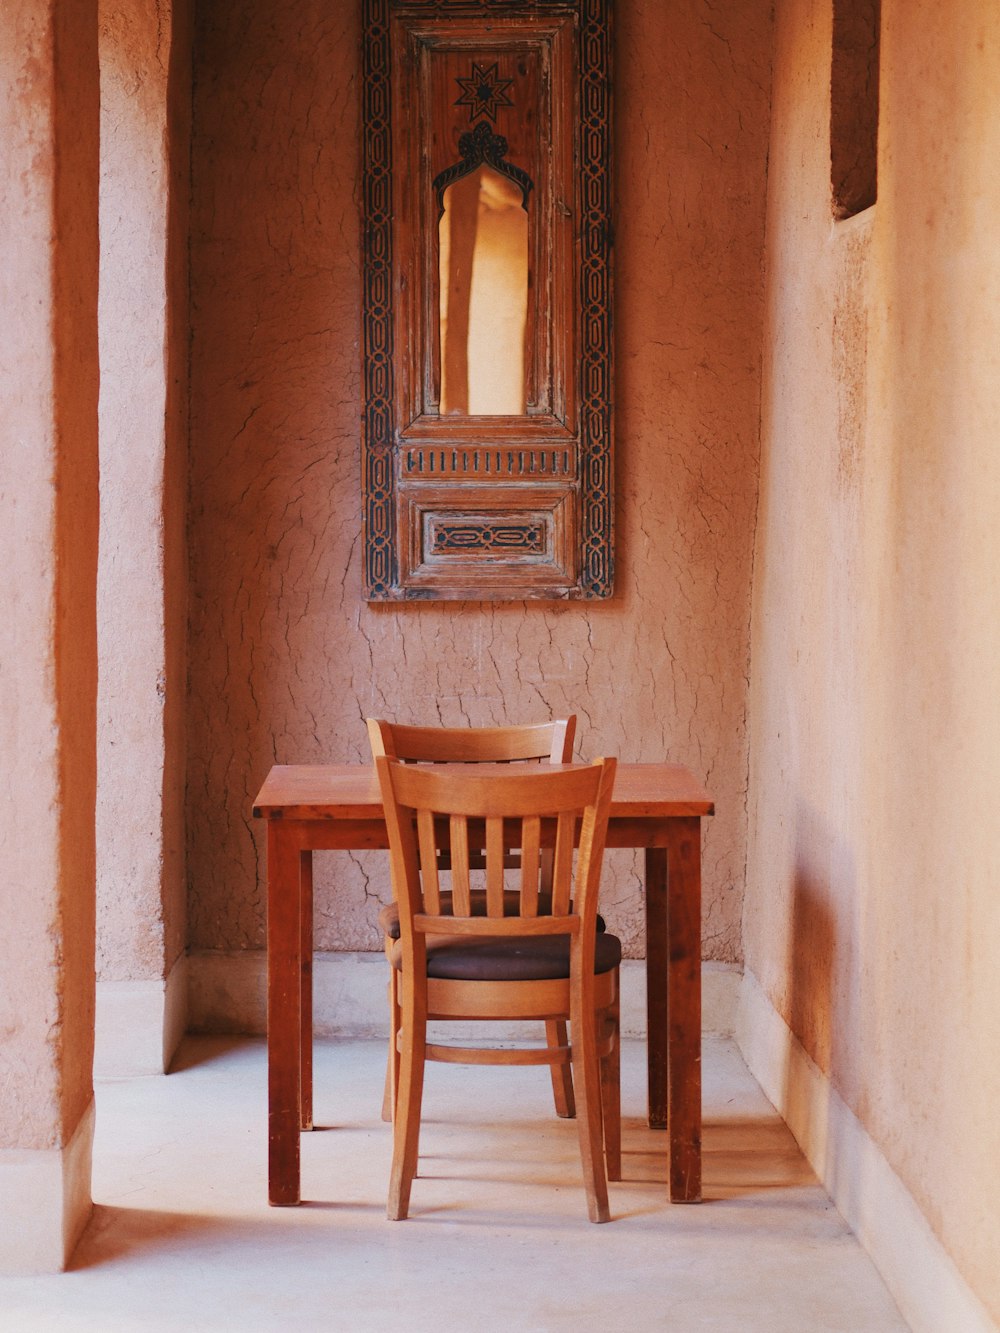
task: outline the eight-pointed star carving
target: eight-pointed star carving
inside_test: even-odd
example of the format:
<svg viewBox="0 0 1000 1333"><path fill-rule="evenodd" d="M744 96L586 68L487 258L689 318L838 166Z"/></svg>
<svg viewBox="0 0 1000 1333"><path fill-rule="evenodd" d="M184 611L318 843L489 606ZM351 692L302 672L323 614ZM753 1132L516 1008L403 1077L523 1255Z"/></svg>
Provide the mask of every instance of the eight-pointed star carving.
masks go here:
<svg viewBox="0 0 1000 1333"><path fill-rule="evenodd" d="M482 65L473 62L471 76L455 80L462 89L462 95L455 102L456 106L466 105L470 107L470 122L483 115L495 123L497 109L501 106L514 106L506 90L513 84L513 79L499 79L498 64Z"/></svg>

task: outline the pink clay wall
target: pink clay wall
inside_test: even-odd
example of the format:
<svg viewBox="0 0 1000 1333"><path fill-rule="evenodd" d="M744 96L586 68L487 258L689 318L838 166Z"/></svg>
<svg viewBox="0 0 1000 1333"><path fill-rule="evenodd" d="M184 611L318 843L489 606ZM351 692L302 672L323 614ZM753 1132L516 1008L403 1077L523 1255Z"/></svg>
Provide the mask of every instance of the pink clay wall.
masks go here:
<svg viewBox="0 0 1000 1333"><path fill-rule="evenodd" d="M763 0L684 0L667 8L652 0L621 0L616 7L618 584L609 604L368 606L360 600L358 125L359 5L228 0L200 8L196 27L192 247L191 603L188 814L191 946L196 949L259 949L263 943L263 838L249 817L252 798L272 762L365 760L364 716L484 724L578 712L581 753L686 762L710 786L718 808L705 839L705 954L738 961L746 834L748 619L757 468L764 195L769 107L770 5ZM378 904L389 895L384 857L341 857L317 873L317 947L376 950ZM604 910L634 955L642 948L641 883L631 853L610 858Z"/></svg>
<svg viewBox="0 0 1000 1333"><path fill-rule="evenodd" d="M835 226L831 220L829 139L830 7L828 0L782 0L777 9L769 183L767 309L760 510L754 584L750 838L744 935L747 967L915 1198L968 1283L1000 1322L1000 1004L997 792L1000 786L1000 451L1000 11L972 0L882 6L882 70L878 202L866 215ZM858 1162L831 1161L828 1168L856 1191L863 1211L868 1180Z"/></svg>
<svg viewBox="0 0 1000 1333"><path fill-rule="evenodd" d="M9 0L0 11L0 231L5 238L0 293L6 328L0 347L0 508L0 561L5 575L0 586L0 748L2 754L0 852L4 869L0 893L0 1148L41 1149L65 1146L92 1100L94 984L94 862L97 497L97 174L98 130L96 6L54 6L34 0Z"/></svg>

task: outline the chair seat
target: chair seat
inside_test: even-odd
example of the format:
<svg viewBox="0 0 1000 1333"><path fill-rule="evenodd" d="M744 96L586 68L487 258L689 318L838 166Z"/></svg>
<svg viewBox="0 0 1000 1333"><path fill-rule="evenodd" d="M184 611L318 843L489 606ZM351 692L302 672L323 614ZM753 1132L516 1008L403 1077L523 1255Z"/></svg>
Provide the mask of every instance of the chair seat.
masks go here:
<svg viewBox="0 0 1000 1333"><path fill-rule="evenodd" d="M462 937L429 935L427 973L430 978L470 981L523 981L569 979L569 935L497 937ZM605 933L596 937L595 974L610 972L619 966L621 959L621 942L616 936ZM399 971L402 967L402 946L397 942L391 952L392 965Z"/></svg>
<svg viewBox="0 0 1000 1333"><path fill-rule="evenodd" d="M400 939L400 931L398 905L390 902L380 910L378 920L383 935L394 941ZM515 916L519 914L519 893L512 891L504 892L504 916ZM486 916L485 892L475 889L470 896L473 916ZM549 914L551 903L551 897L541 892L538 899L538 909L540 916ZM452 895L448 892L443 892L441 896L444 916L452 914ZM599 913L596 919L596 928L599 933L606 932L606 923Z"/></svg>

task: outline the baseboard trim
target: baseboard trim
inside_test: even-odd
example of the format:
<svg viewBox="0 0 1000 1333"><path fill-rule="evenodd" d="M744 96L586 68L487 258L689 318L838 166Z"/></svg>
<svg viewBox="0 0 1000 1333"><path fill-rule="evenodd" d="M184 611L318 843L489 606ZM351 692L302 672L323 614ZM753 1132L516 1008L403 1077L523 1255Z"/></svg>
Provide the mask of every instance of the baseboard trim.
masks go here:
<svg viewBox="0 0 1000 1333"><path fill-rule="evenodd" d="M128 1077L166 1073L187 1027L188 982L188 958L182 954L164 978L132 981L98 981L96 998L94 1075L103 1078Z"/></svg>
<svg viewBox="0 0 1000 1333"><path fill-rule="evenodd" d="M192 1031L262 1035L266 1029L266 957L263 951L193 953L189 958L188 1023ZM383 1038L388 1036L386 1001L386 963L382 953L316 953L314 960L314 1029L317 1036L348 1036L356 1038ZM737 966L707 962L702 965L703 1033L709 1036L733 1036L741 975ZM622 1035L631 1038L645 1038L645 963L640 960L625 960L622 966ZM502 1033L512 1041L535 1031L528 1025L512 1025ZM460 1025L448 1025L458 1038Z"/></svg>
<svg viewBox="0 0 1000 1333"><path fill-rule="evenodd" d="M0 1228L0 1272L9 1275L33 1275L58 1272L64 1270L92 1212L91 1177L95 1111L92 1099L67 1146L55 1149L0 1149L0 1192L6 1224Z"/></svg>
<svg viewBox="0 0 1000 1333"><path fill-rule="evenodd" d="M736 1019L736 1039L751 1072L787 1124L827 1192L872 1259L913 1333L998 1333L998 1327L959 1272L917 1204L870 1136L810 1057L768 999L756 977L748 970L743 976Z"/></svg>

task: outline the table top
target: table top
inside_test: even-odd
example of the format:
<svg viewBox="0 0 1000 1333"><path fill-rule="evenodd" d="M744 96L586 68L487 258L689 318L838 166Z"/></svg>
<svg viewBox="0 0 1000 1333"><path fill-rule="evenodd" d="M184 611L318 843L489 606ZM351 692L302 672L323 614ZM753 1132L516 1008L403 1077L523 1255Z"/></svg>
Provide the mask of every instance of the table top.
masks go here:
<svg viewBox="0 0 1000 1333"><path fill-rule="evenodd" d="M253 804L254 818L297 820L383 820L383 811L374 765L361 763L328 765L277 765L272 767ZM612 820L713 815L713 800L692 772L681 765L664 763L646 764L618 763L610 815ZM476 765L477 773L487 774L492 770L509 774L513 765ZM580 765L544 765L547 773Z"/></svg>

